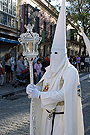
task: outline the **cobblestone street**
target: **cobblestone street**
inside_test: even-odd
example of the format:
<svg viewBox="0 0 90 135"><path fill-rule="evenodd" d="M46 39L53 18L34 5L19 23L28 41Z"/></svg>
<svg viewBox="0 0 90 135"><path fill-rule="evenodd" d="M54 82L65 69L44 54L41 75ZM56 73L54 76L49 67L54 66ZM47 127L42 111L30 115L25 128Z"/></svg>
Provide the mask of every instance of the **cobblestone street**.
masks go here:
<svg viewBox="0 0 90 135"><path fill-rule="evenodd" d="M29 127L30 123L29 119L30 117L30 113L29 109L30 105L30 101L25 93L21 93L23 94L19 94L11 97L12 98L8 97L7 99L1 99L0 102L0 135L29 135L29 131L30 129Z"/></svg>
<svg viewBox="0 0 90 135"><path fill-rule="evenodd" d="M84 121L85 135L90 135L90 80L89 82L90 79L89 78L81 82L82 96L83 112L84 120Z"/></svg>
<svg viewBox="0 0 90 135"><path fill-rule="evenodd" d="M23 93L19 93L12 96L11 97L9 96L6 98L0 99L0 135L29 135L30 125L30 120L29 122L30 116L30 100L25 92L21 92ZM90 135L90 83L89 78L86 79L81 81L82 97L83 111L84 119L85 131L85 135Z"/></svg>

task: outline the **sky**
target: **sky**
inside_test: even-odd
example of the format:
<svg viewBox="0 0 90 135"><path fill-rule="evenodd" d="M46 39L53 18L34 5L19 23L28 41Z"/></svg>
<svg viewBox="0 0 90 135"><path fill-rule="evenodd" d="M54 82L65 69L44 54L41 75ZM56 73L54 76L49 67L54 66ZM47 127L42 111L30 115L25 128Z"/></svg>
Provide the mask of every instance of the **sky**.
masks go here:
<svg viewBox="0 0 90 135"><path fill-rule="evenodd" d="M55 6L56 4L60 3L61 5L62 0L51 0L51 4Z"/></svg>
<svg viewBox="0 0 90 135"><path fill-rule="evenodd" d="M60 3L59 7L60 5L61 7L62 0L51 0L51 4L54 6ZM69 4L69 2L66 2L66 6L70 5Z"/></svg>

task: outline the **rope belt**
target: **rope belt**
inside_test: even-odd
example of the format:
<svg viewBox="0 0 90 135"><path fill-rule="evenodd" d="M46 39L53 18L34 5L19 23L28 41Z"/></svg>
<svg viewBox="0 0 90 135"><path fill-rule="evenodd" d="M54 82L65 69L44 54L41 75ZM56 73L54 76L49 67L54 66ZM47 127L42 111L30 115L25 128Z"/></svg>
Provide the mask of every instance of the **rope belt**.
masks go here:
<svg viewBox="0 0 90 135"><path fill-rule="evenodd" d="M48 117L50 119L52 115L52 126L51 135L52 135L53 131L54 122L55 114L64 114L64 112L52 112L54 111L50 112L46 109L47 112L50 113Z"/></svg>
<svg viewBox="0 0 90 135"><path fill-rule="evenodd" d="M53 115L53 113L58 114L64 114L64 112L52 112ZM51 112L46 109L47 112L50 113L51 113Z"/></svg>

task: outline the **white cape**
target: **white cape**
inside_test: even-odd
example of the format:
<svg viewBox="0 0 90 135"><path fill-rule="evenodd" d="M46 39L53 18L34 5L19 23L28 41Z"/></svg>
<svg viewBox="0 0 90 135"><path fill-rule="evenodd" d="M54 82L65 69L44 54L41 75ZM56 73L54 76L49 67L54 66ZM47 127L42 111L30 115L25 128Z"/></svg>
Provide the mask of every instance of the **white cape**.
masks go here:
<svg viewBox="0 0 90 135"><path fill-rule="evenodd" d="M77 94L77 88L80 84L79 82L79 78L77 70L70 64L69 64L64 71L64 73L62 74L64 81L64 83L62 89L61 89L64 93L64 114L58 114L57 119L55 119L55 125L53 131L53 135L84 135L84 131L83 118L82 111L81 96L80 98ZM57 91L59 91L59 87L60 76L59 71L52 79L56 81L52 81L51 86L51 87L48 91L50 92L48 96L47 92L41 92L41 99L35 99L35 103L36 119L36 135L50 135L51 131L52 119L50 120L47 119L48 115L48 114L46 111L46 109L50 110L54 108L59 100L59 96L61 95L54 96L57 89ZM49 71L49 67L46 72L40 81L37 85L38 89L42 87L42 83L43 84L45 80L49 80L48 75ZM34 128L30 129L30 135L34 135L32 130ZM30 127L33 127L33 123L31 118L30 125ZM32 112L30 112L30 117L32 117ZM62 108L61 111L63 110ZM32 106L31 107L32 109Z"/></svg>

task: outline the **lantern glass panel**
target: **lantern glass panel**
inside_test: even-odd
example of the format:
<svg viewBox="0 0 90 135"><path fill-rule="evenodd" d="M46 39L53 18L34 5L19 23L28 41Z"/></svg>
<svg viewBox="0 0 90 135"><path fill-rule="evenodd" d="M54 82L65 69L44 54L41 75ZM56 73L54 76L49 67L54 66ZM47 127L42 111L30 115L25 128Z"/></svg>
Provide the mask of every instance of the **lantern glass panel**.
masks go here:
<svg viewBox="0 0 90 135"><path fill-rule="evenodd" d="M26 48L25 43L21 43L23 44L23 51L26 52Z"/></svg>
<svg viewBox="0 0 90 135"><path fill-rule="evenodd" d="M33 53L33 42L29 42L28 44L28 48L29 52Z"/></svg>
<svg viewBox="0 0 90 135"><path fill-rule="evenodd" d="M37 42L35 45L35 52L37 52L37 48L38 44Z"/></svg>

